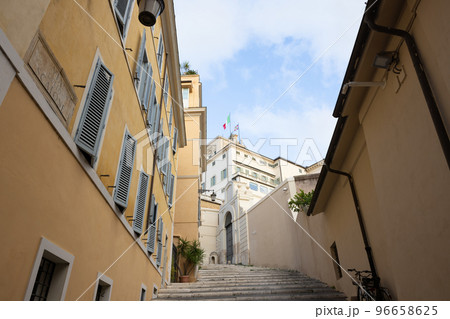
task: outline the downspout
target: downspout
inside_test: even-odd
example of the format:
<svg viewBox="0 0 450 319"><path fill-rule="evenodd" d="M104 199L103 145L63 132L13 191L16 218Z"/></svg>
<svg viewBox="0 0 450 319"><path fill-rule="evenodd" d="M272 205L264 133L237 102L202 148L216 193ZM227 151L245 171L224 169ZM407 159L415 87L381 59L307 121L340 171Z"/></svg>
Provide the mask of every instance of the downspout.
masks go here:
<svg viewBox="0 0 450 319"><path fill-rule="evenodd" d="M348 173L341 171L333 169L329 166L325 164L326 169L331 172L337 174L347 177L350 186L357 215L362 236L370 268L372 275L373 280L374 278L374 283L377 295L377 300L381 300L380 292L379 287L380 279L377 273L371 247L369 243L362 214L352 176Z"/></svg>
<svg viewBox="0 0 450 319"><path fill-rule="evenodd" d="M364 16L364 22L368 25L371 30L382 33L398 36L404 39L406 43L419 81L432 119L444 154L449 168L450 168L450 141L442 118L439 109L423 67L417 47L411 34L406 31L378 25L374 21L374 12L372 11Z"/></svg>

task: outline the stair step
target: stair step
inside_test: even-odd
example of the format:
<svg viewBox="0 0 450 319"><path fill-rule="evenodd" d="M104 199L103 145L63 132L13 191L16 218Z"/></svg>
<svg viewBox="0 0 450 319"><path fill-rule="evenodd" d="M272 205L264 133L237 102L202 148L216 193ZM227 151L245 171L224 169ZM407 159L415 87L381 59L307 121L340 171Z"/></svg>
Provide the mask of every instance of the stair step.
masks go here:
<svg viewBox="0 0 450 319"><path fill-rule="evenodd" d="M251 267L232 265L222 265L216 266L210 265L201 269L198 274L198 281L193 283L174 283L165 288L160 289L157 300L230 300L234 301L241 300L257 301L262 300L318 300L322 301L329 300L346 300L345 295L329 287L325 284L317 280L304 275L298 272L257 267Z"/></svg>

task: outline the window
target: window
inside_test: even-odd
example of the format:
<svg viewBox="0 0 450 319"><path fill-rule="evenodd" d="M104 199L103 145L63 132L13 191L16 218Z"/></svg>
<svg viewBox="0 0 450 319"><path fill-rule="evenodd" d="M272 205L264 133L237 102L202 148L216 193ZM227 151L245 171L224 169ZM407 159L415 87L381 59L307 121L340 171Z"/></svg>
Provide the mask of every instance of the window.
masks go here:
<svg viewBox="0 0 450 319"><path fill-rule="evenodd" d="M268 192L268 188L264 186L261 185L260 188L260 192L264 194L267 194Z"/></svg>
<svg viewBox="0 0 450 319"><path fill-rule="evenodd" d="M162 244L162 240L164 225L164 223L161 217L158 219L158 223L157 242L158 247L157 251L157 255L156 264L158 268L161 264L162 252L163 245Z"/></svg>
<svg viewBox="0 0 450 319"><path fill-rule="evenodd" d="M158 139L155 133L159 131L157 130L159 129L158 125L160 122L160 115L161 109L156 96L156 85L153 80L152 82L150 98L150 109L148 110L147 117L147 124L150 130L149 134L154 135L154 136L152 140L154 141Z"/></svg>
<svg viewBox="0 0 450 319"><path fill-rule="evenodd" d="M168 125L169 131L169 135L172 130L173 116L173 106L171 103L170 112Z"/></svg>
<svg viewBox="0 0 450 319"><path fill-rule="evenodd" d="M238 155L242 154L238 151L236 151L236 154Z"/></svg>
<svg viewBox="0 0 450 319"><path fill-rule="evenodd" d="M226 154L223 154L222 157L222 159L225 159L226 158Z"/></svg>
<svg viewBox="0 0 450 319"><path fill-rule="evenodd" d="M268 165L266 164L268 163L263 160L259 160L259 163L264 166Z"/></svg>
<svg viewBox="0 0 450 319"><path fill-rule="evenodd" d="M169 80L168 71L166 67L166 76L164 82L164 86L163 93L165 106L167 107L168 100L169 84Z"/></svg>
<svg viewBox="0 0 450 319"><path fill-rule="evenodd" d="M119 29L122 39L125 39L127 31L133 4L135 0L114 0L114 7L116 15L116 19L119 27Z"/></svg>
<svg viewBox="0 0 450 319"><path fill-rule="evenodd" d="M246 154L243 155L245 156L243 157L248 158L248 155Z"/></svg>
<svg viewBox="0 0 450 319"><path fill-rule="evenodd" d="M222 188L221 191L221 193L224 193L225 192L225 188Z"/></svg>
<svg viewBox="0 0 450 319"><path fill-rule="evenodd" d="M241 168L238 166L236 166L236 171L237 173L241 172Z"/></svg>
<svg viewBox="0 0 450 319"><path fill-rule="evenodd" d="M37 274L36 279L31 296L30 301L47 301L50 285L54 272L56 265L57 264L43 257Z"/></svg>
<svg viewBox="0 0 450 319"><path fill-rule="evenodd" d="M216 183L216 176L213 176L210 181L210 186L214 186Z"/></svg>
<svg viewBox="0 0 450 319"><path fill-rule="evenodd" d="M201 183L201 189L204 190L206 189L205 183Z"/></svg>
<svg viewBox="0 0 450 319"><path fill-rule="evenodd" d="M136 150L136 141L131 135L128 131L125 131L121 154L119 162L115 186L114 199L115 203L121 207L125 209L128 204L128 199L132 175L134 163L135 154Z"/></svg>
<svg viewBox="0 0 450 319"><path fill-rule="evenodd" d="M225 169L221 171L221 180L223 180L227 178L227 169Z"/></svg>
<svg viewBox="0 0 450 319"><path fill-rule="evenodd" d="M182 88L182 92L183 104L184 108L189 108L189 88Z"/></svg>
<svg viewBox="0 0 450 319"><path fill-rule="evenodd" d="M140 172L139 182L137 195L136 199L134 215L133 220L133 229L137 234L142 234L145 210L147 199L147 193L149 181L149 176L144 172Z"/></svg>
<svg viewBox="0 0 450 319"><path fill-rule="evenodd" d="M302 173L303 172L301 168L299 168L299 173Z"/></svg>
<svg viewBox="0 0 450 319"><path fill-rule="evenodd" d="M280 178L278 178L275 180L275 184L278 185L280 184Z"/></svg>
<svg viewBox="0 0 450 319"><path fill-rule="evenodd" d="M98 58L89 87L87 96L75 137L75 142L79 148L91 157L91 164L93 164L96 160L101 139L103 135L108 111L112 94L112 85L114 76Z"/></svg>
<svg viewBox="0 0 450 319"><path fill-rule="evenodd" d="M64 300L74 259L74 256L70 254L51 242L44 238L41 238L41 240L32 270L26 292L24 300L27 301Z"/></svg>
<svg viewBox="0 0 450 319"><path fill-rule="evenodd" d="M270 179L270 182L271 184L275 184L275 180L274 179Z"/></svg>
<svg viewBox="0 0 450 319"><path fill-rule="evenodd" d="M215 166L215 161L213 161L212 164L212 166Z"/></svg>
<svg viewBox="0 0 450 319"><path fill-rule="evenodd" d="M267 177L263 175L261 177L262 182L263 181L267 181Z"/></svg>
<svg viewBox="0 0 450 319"><path fill-rule="evenodd" d="M162 32L160 33L158 49L157 54L157 62L159 71L161 71L162 64L164 53L164 48L163 37Z"/></svg>
<svg viewBox="0 0 450 319"><path fill-rule="evenodd" d="M247 168L245 171L245 175L249 175L249 170Z"/></svg>
<svg viewBox="0 0 450 319"><path fill-rule="evenodd" d="M278 163L274 163L276 164L269 164L270 167L274 168L278 166Z"/></svg>
<svg viewBox="0 0 450 319"><path fill-rule="evenodd" d="M103 273L98 273L97 278L97 285L95 291L94 290L95 301L109 301L110 299L113 281L108 277L102 274Z"/></svg>
<svg viewBox="0 0 450 319"><path fill-rule="evenodd" d="M144 284L141 284L140 300L140 301L144 301L146 300L146 296L147 288Z"/></svg>
<svg viewBox="0 0 450 319"><path fill-rule="evenodd" d="M144 28L142 37L141 42L135 73L135 86L138 93L140 103L143 109L146 110L148 109L149 99L149 95L151 90L152 78L152 68L148 58L146 47L146 33Z"/></svg>
<svg viewBox="0 0 450 319"><path fill-rule="evenodd" d="M251 176L255 178L258 178L258 174L256 172L252 172Z"/></svg>
<svg viewBox="0 0 450 319"><path fill-rule="evenodd" d="M148 230L147 246L147 250L150 254L154 253L155 249L156 230L156 226L155 224L156 218L158 211L158 204L156 203L155 196L156 195L152 194L150 205L149 221L148 222L149 225Z"/></svg>
<svg viewBox="0 0 450 319"><path fill-rule="evenodd" d="M338 253L337 247L335 242L334 241L332 245L330 248L331 255L334 260L333 262L333 266L335 271L335 274L337 279L342 278L342 272L340 267L340 263Z"/></svg>
<svg viewBox="0 0 450 319"><path fill-rule="evenodd" d="M170 184L169 199L169 203L168 201L169 207L172 207L173 203L174 187L175 179L173 174L171 174L170 179Z"/></svg>
<svg viewBox="0 0 450 319"><path fill-rule="evenodd" d="M250 189L256 191L258 191L258 184L250 182L249 185Z"/></svg>
<svg viewBox="0 0 450 319"><path fill-rule="evenodd" d="M176 153L177 149L178 133L178 130L175 126L174 130L173 137L172 147L173 153Z"/></svg>

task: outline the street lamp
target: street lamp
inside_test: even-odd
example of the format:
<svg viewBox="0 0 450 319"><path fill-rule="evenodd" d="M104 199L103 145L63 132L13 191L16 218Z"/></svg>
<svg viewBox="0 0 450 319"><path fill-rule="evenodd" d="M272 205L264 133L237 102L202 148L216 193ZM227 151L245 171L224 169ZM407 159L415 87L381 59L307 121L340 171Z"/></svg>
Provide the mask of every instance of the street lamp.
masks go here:
<svg viewBox="0 0 450 319"><path fill-rule="evenodd" d="M214 190L200 189L198 190L199 194L203 194L205 192L212 192L212 194L210 195L212 203L213 202L214 202L216 198L217 195L215 194Z"/></svg>
<svg viewBox="0 0 450 319"><path fill-rule="evenodd" d="M164 0L138 0L139 12L139 21L145 26L152 27L156 22L157 17L163 12L165 7Z"/></svg>

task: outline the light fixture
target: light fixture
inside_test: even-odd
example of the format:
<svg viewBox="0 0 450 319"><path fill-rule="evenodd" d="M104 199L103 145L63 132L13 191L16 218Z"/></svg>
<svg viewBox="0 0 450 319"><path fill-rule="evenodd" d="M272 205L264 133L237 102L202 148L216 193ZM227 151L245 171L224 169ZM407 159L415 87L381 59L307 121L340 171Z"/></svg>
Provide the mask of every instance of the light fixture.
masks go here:
<svg viewBox="0 0 450 319"><path fill-rule="evenodd" d="M341 92L341 94L346 94L348 90L349 87L380 87L384 88L386 86L386 82L384 81L364 82L355 81L353 82L349 82L343 85Z"/></svg>
<svg viewBox="0 0 450 319"><path fill-rule="evenodd" d="M164 0L138 0L139 12L139 21L145 26L152 27L156 22L157 17L163 12L165 7Z"/></svg>
<svg viewBox="0 0 450 319"><path fill-rule="evenodd" d="M385 69L388 69L393 62L396 58L397 53L394 51L384 51L379 53L375 56L375 58L373 64L374 67Z"/></svg>
<svg viewBox="0 0 450 319"><path fill-rule="evenodd" d="M213 191L215 190L200 189L197 191L201 194L203 194L205 192L212 192L212 194L210 196L212 202L214 202L215 201L217 196L215 192Z"/></svg>

